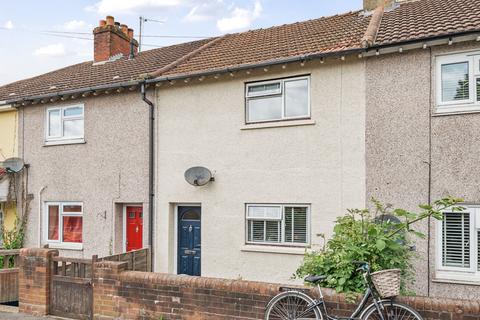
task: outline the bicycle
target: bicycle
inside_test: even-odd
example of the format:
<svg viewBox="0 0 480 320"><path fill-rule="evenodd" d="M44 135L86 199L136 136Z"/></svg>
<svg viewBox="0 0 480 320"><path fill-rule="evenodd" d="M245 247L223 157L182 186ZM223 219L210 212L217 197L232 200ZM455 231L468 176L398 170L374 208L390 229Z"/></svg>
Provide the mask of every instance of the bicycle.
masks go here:
<svg viewBox="0 0 480 320"><path fill-rule="evenodd" d="M362 272L366 288L362 299L357 307L350 317L335 317L328 314L324 299L320 285L327 277L325 275L317 276L308 276L304 280L317 286L320 299L314 299L302 291L294 289L283 292L272 298L267 305L265 315L265 320L304 320L308 319L325 320L386 320L423 320L417 311L406 305L394 301L393 298L382 298L372 283L369 264L365 262L354 261L353 263L359 266L355 271ZM372 303L367 305L370 298L372 299Z"/></svg>

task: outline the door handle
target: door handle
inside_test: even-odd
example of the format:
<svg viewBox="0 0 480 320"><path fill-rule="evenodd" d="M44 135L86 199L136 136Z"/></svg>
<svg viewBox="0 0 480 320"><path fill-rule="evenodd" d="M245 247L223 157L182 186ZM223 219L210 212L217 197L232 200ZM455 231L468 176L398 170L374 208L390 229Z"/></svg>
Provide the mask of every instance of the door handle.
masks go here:
<svg viewBox="0 0 480 320"><path fill-rule="evenodd" d="M194 255L196 254L196 250L184 250L184 254L187 255Z"/></svg>

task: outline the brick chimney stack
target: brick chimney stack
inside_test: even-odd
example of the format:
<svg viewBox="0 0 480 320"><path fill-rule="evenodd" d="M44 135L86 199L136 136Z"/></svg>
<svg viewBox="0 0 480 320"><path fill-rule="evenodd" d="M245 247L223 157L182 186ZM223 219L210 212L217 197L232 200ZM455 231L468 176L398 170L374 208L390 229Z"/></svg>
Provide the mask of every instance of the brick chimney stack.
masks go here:
<svg viewBox="0 0 480 320"><path fill-rule="evenodd" d="M115 22L114 17L108 15L105 20L100 20L99 24L100 25L93 30L94 38L94 62L108 61L113 56L121 54L125 57L132 56L138 52L138 42L133 37L133 29L129 29L127 25L121 24L119 22Z"/></svg>
<svg viewBox="0 0 480 320"><path fill-rule="evenodd" d="M386 8L392 7L396 2L396 0L363 0L363 7L364 11L370 11L374 10L378 7L382 5Z"/></svg>

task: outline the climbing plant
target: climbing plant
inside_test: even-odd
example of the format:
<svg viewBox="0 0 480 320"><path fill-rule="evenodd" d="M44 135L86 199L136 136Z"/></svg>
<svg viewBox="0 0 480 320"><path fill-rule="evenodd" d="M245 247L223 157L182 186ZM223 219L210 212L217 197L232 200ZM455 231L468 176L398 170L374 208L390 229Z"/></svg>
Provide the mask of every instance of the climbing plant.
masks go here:
<svg viewBox="0 0 480 320"><path fill-rule="evenodd" d="M412 260L415 256L412 246L414 237L423 237L425 235L413 229L414 224L430 217L441 220L443 216L442 211L446 209L453 211L460 211L465 209L457 204L464 200L451 197L447 197L436 201L431 204L419 205L419 212L412 212L402 209L396 209L389 205L383 205L379 201L372 199L375 210L359 209L348 210L347 214L337 219L334 228L334 234L325 244L324 249L314 252L306 253L303 262L296 272L296 277L302 277L312 274L323 274L328 276L323 286L333 288L338 292L345 292L350 293L363 292L364 288L363 279L360 273L356 272L356 267L351 261L364 261L369 262L373 271L396 268L402 269L402 289L404 294L408 293L406 289L413 281L413 271Z"/></svg>

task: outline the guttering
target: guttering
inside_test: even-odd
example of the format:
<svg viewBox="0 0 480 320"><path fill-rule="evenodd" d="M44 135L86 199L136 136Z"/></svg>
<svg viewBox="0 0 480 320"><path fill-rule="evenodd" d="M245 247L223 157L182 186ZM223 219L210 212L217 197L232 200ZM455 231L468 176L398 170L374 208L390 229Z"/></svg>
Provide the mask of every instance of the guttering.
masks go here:
<svg viewBox="0 0 480 320"><path fill-rule="evenodd" d="M153 231L154 219L154 202L155 198L154 189L154 123L155 119L154 114L154 103L146 97L146 87L145 82L141 82L140 85L141 98L149 107L149 169L149 184L148 188L149 206L149 240L151 264L151 269L153 272L154 258L153 260L154 254Z"/></svg>
<svg viewBox="0 0 480 320"><path fill-rule="evenodd" d="M0 106L5 105L10 105L16 104L27 101L35 100L39 100L52 98L59 97L67 95L80 94L88 92L93 92L101 90L122 88L123 87L128 87L140 85L140 81L134 80L136 81L131 81L119 83L102 85L95 86L63 91L49 94L38 95L34 96L29 96L18 99L13 99L4 101L0 101Z"/></svg>

